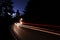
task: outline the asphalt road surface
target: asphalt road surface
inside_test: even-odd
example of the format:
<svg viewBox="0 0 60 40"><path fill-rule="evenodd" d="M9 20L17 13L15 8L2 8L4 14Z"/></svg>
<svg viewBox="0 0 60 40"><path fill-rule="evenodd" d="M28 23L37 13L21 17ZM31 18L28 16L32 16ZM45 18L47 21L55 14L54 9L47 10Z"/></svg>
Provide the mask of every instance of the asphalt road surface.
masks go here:
<svg viewBox="0 0 60 40"><path fill-rule="evenodd" d="M11 32L15 39L18 40L60 40L60 33L55 32L55 31L44 28L36 27L35 26L23 25L18 23L18 24L15 25L15 23L11 28Z"/></svg>

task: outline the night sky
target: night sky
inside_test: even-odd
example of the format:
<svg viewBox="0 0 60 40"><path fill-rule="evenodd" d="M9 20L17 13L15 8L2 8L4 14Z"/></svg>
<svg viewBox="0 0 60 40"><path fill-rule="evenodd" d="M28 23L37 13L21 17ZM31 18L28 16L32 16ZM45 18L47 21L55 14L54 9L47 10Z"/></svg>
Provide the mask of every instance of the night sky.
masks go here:
<svg viewBox="0 0 60 40"><path fill-rule="evenodd" d="M18 8L20 11L22 16L25 6L28 4L26 3L30 0L11 0L15 3L13 4L15 12Z"/></svg>
<svg viewBox="0 0 60 40"><path fill-rule="evenodd" d="M17 9L19 9L21 13L21 15L25 13L23 13L25 6L26 8L27 2L30 0L12 0L13 4L14 2L13 7L14 11L16 12ZM2 0L0 0L0 1L1 1Z"/></svg>

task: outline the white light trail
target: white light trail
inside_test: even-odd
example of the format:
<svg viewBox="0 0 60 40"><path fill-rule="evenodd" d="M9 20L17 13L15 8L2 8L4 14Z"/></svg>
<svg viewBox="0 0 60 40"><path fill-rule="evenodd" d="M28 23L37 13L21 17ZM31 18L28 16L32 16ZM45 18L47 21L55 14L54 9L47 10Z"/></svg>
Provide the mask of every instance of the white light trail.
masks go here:
<svg viewBox="0 0 60 40"><path fill-rule="evenodd" d="M22 17L19 22L21 23L19 24L23 24L22 19L23 21Z"/></svg>

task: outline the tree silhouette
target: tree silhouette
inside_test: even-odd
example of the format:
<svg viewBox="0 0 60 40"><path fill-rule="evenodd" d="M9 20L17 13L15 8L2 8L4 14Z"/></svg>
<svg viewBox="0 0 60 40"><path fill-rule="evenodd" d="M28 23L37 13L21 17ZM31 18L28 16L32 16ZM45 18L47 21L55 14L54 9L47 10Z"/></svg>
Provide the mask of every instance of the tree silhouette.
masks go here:
<svg viewBox="0 0 60 40"><path fill-rule="evenodd" d="M33 23L38 21L37 19L40 18L41 15L40 14L43 14L41 12L43 12L41 11L42 7L40 7L40 1L39 0L30 0L27 5L24 12L26 14L24 16L25 21L32 22ZM39 21L41 21L39 20ZM29 20L28 19L29 19Z"/></svg>
<svg viewBox="0 0 60 40"><path fill-rule="evenodd" d="M14 18L15 22L19 22L20 16L21 18L20 13L18 9L16 12L16 17Z"/></svg>
<svg viewBox="0 0 60 40"><path fill-rule="evenodd" d="M0 17L2 13L2 6L0 1Z"/></svg>
<svg viewBox="0 0 60 40"><path fill-rule="evenodd" d="M1 30L1 34L2 32L1 37L2 38L8 39L8 37L11 37L9 36L10 30L9 32L9 27L12 23L12 16L11 16L14 12L12 4L14 3L10 0L2 0L0 4L0 9L1 7L0 12L0 16L1 14L4 15L2 19L1 18L2 22L1 24L0 22L1 26L0 24L1 28L0 26ZM5 38L5 37L6 37L6 38Z"/></svg>
<svg viewBox="0 0 60 40"><path fill-rule="evenodd" d="M8 14L9 12L10 16L13 14L14 13L12 4L14 3L10 1L12 0L2 0L3 11L5 15L5 16L9 16Z"/></svg>
<svg viewBox="0 0 60 40"><path fill-rule="evenodd" d="M32 22L32 23L43 23L43 24L58 24L58 22L60 22L59 20L60 20L60 18L59 18L60 16L57 14L58 12L60 13L58 9L59 8L58 3L55 3L56 1L55 2L54 1L49 1L47 2L47 1L42 1L42 0L30 0L27 5L24 12L25 14L23 18L25 19L26 22ZM55 4L54 3L55 3ZM56 14L55 14L56 13ZM29 19L29 20L28 20Z"/></svg>
<svg viewBox="0 0 60 40"><path fill-rule="evenodd" d="M16 13L16 17L20 18L18 17L20 17L20 13L18 9L17 11Z"/></svg>
<svg viewBox="0 0 60 40"><path fill-rule="evenodd" d="M1 5L0 7L0 16L2 12L2 10Z"/></svg>

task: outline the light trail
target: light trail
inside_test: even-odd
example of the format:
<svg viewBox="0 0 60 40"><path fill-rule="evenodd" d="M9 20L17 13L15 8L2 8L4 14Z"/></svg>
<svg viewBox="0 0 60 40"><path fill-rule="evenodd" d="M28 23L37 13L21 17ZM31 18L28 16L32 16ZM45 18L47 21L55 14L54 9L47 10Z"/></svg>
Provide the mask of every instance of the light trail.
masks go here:
<svg viewBox="0 0 60 40"><path fill-rule="evenodd" d="M60 33L57 33L48 29L44 28L37 27L33 26L25 25L18 23L16 23L14 27L14 31L18 34L18 32L17 32L20 28L21 27L30 29L39 31L51 34L54 34L60 36Z"/></svg>
<svg viewBox="0 0 60 40"><path fill-rule="evenodd" d="M22 17L19 21L20 24L24 24L23 23L22 21L23 21Z"/></svg>
<svg viewBox="0 0 60 40"><path fill-rule="evenodd" d="M22 18L20 20L19 23L15 23L14 25L15 25L14 30L17 34L19 33L17 32L20 29L20 27L23 27L23 28L28 28L28 29L36 30L41 32L45 32L46 33L57 35L60 36L60 33L58 33L53 31L54 30L46 29L46 28L40 28L41 27L29 26L29 25L24 25L24 23L22 22L23 19ZM43 26L52 26L52 25L43 25ZM41 24L42 25L42 24Z"/></svg>
<svg viewBox="0 0 60 40"><path fill-rule="evenodd" d="M10 30L12 31L10 31L15 40L17 40L17 39L13 32L12 29L12 28L8 30Z"/></svg>
<svg viewBox="0 0 60 40"><path fill-rule="evenodd" d="M26 30L21 29L24 28L25 28L38 31L41 32L42 32L55 35L60 36L60 33L57 33L48 29L44 28L37 27L33 26L25 25L19 23L15 23L12 28L13 32L12 33L14 32L15 35L12 35L15 37L16 35L17 39L16 40L21 38L22 39L27 35L26 32Z"/></svg>
<svg viewBox="0 0 60 40"><path fill-rule="evenodd" d="M23 24L28 25L40 26L43 26L41 27L45 26L51 28L60 28L60 26L55 25L43 24L37 24L29 23L23 22Z"/></svg>
<svg viewBox="0 0 60 40"><path fill-rule="evenodd" d="M22 25L22 27L30 29L39 31L51 34L54 34L60 36L60 33L53 32L48 29L44 28L37 27L25 25ZM21 27L21 26L20 25L20 27Z"/></svg>

